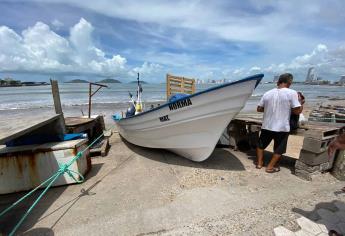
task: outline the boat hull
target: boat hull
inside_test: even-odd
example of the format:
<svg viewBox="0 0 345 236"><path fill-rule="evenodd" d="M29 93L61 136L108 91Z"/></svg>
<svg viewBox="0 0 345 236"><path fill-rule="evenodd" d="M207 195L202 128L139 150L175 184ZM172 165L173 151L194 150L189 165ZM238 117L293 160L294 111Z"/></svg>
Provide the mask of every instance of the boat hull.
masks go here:
<svg viewBox="0 0 345 236"><path fill-rule="evenodd" d="M166 149L191 160L199 162L208 158L213 151L222 133L233 118L243 107L263 75L258 76L231 84L210 89L164 105L153 110L131 117L120 120L116 122L120 135L128 141L134 144L145 147Z"/></svg>

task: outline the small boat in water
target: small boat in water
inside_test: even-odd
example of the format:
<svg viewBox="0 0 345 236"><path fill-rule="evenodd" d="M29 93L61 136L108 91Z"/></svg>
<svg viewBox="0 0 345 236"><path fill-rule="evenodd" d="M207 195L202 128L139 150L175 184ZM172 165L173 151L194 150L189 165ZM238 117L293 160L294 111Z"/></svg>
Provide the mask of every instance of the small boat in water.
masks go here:
<svg viewBox="0 0 345 236"><path fill-rule="evenodd" d="M129 142L139 146L154 148L166 149L191 160L199 162L208 158L211 154L224 130L236 114L237 115L262 79L264 75L262 73L237 81L220 85L189 95L168 102L155 108L127 117L121 117L114 115L114 119L118 128L120 135Z"/></svg>

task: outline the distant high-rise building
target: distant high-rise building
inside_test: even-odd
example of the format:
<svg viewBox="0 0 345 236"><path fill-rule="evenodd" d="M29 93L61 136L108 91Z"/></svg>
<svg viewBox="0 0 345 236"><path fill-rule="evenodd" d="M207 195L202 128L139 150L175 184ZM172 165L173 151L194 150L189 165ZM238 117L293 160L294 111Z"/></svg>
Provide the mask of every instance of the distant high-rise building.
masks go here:
<svg viewBox="0 0 345 236"><path fill-rule="evenodd" d="M340 77L339 84L344 85L345 85L345 75L343 75Z"/></svg>
<svg viewBox="0 0 345 236"><path fill-rule="evenodd" d="M306 83L310 83L316 80L317 76L315 72L315 68L314 67L310 67L308 70L307 76L305 81Z"/></svg>
<svg viewBox="0 0 345 236"><path fill-rule="evenodd" d="M273 81L274 83L278 82L279 78L279 75L275 75Z"/></svg>

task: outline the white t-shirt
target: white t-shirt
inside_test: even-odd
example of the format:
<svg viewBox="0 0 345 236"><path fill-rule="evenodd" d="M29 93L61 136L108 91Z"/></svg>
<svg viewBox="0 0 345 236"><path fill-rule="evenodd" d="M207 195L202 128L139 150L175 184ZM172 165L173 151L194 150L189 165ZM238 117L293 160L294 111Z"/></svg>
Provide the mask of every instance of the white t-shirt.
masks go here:
<svg viewBox="0 0 345 236"><path fill-rule="evenodd" d="M290 132L290 117L292 108L300 107L301 105L298 99L298 95L296 91L288 88L274 88L265 93L257 106L264 107L264 114L263 118L262 129L278 132Z"/></svg>

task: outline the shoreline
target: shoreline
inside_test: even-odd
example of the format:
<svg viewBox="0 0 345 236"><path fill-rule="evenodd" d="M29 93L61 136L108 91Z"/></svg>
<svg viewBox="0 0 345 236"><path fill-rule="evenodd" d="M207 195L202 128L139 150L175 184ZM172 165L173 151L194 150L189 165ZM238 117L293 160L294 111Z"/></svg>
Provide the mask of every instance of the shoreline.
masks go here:
<svg viewBox="0 0 345 236"><path fill-rule="evenodd" d="M33 119L46 115L51 115L55 114L54 106L48 107L27 108L0 110L0 114L2 118L4 124L11 126L15 126L19 121L20 123L23 117ZM111 127L114 123L111 116L116 113L125 112L128 107L128 103L98 103L92 104L92 115L103 115L106 127ZM83 105L61 106L65 117L76 117L86 115L88 114L88 104L81 104ZM329 104L334 105L344 104L344 101L336 101L324 99L320 99L315 101L310 101L305 104L303 111L303 115L307 118L309 117L309 113L315 108L321 105ZM243 116L261 116L261 113L256 112L256 106L257 102L252 100L247 102L244 108L240 111L238 115ZM157 106L158 104L162 104L166 101L158 101L154 102L148 102L144 103L146 109L149 109L151 105Z"/></svg>

